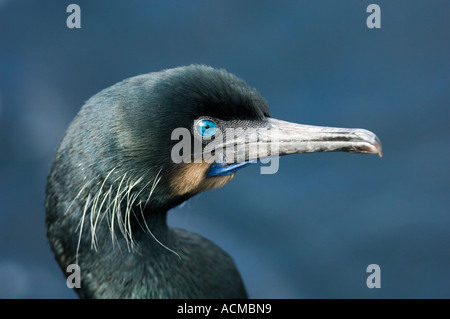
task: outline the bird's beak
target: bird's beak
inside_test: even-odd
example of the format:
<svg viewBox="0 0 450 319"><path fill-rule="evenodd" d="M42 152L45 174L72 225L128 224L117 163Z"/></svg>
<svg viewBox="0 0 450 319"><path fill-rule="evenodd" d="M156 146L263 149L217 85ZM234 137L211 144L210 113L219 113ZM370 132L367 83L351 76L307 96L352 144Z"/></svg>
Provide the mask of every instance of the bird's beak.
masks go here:
<svg viewBox="0 0 450 319"><path fill-rule="evenodd" d="M330 152L341 151L345 152L377 154L382 157L382 149L381 142L375 134L367 130L363 129L340 128L305 125L288 122L271 118L267 118L267 122L252 130L248 129L239 134L225 134L224 142L220 145L222 150L222 160L213 163L208 173L208 176L226 175L255 162L263 158L293 154L317 152ZM216 150L219 145L215 144Z"/></svg>
<svg viewBox="0 0 450 319"><path fill-rule="evenodd" d="M382 151L381 142L375 134L367 130L363 129L340 128L304 125L273 119L268 119L269 127L267 138L263 143L268 141L269 139L275 142L274 147L278 144L279 150L279 155L285 155L299 153L322 152L344 151L345 152L378 154L382 157Z"/></svg>

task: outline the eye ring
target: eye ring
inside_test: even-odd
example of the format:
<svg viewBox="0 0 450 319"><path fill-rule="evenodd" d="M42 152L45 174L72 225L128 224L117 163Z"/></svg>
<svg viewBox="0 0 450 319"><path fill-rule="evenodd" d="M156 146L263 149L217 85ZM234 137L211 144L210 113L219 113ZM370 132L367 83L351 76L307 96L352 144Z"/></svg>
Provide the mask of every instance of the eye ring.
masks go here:
<svg viewBox="0 0 450 319"><path fill-rule="evenodd" d="M217 129L217 124L213 121L210 119L201 119L197 121L195 125L195 129L198 134L203 137L208 138L212 136L216 133Z"/></svg>

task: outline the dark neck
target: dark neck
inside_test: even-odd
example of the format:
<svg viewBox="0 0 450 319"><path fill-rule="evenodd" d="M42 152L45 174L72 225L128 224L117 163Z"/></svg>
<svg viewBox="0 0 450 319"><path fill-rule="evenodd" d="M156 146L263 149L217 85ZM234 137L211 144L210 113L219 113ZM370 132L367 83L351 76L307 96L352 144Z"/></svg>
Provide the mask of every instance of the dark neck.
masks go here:
<svg viewBox="0 0 450 319"><path fill-rule="evenodd" d="M81 287L76 291L82 298L243 298L247 296L242 281L233 261L227 253L208 240L196 234L182 230L169 228L166 221L167 210L161 209L164 197L162 188L155 190L152 197L159 200L154 202L150 200L145 207L131 205L140 201L129 201L133 194L117 197L119 187L112 188L104 183L104 177L87 185L99 186L103 185L103 189L84 188L77 195L73 194L74 185L85 185L86 181L82 179L82 174L72 174L70 179L66 178L68 172L57 167L51 174L47 185L46 208L47 233L55 255L65 275L70 276L71 272L66 272L68 265L77 263L80 268ZM119 208L115 202L122 202Z"/></svg>
<svg viewBox="0 0 450 319"><path fill-rule="evenodd" d="M120 233L116 234L117 244L112 244L110 231L107 227L98 234L98 250L92 249L89 242L84 244L79 253L79 263L81 270L81 288L76 290L82 298L247 298L246 292L239 274L231 258L220 248L208 240L198 235L178 229L169 228L166 222L167 212L152 213L145 212L146 219L138 218L132 226L133 234L133 245Z"/></svg>

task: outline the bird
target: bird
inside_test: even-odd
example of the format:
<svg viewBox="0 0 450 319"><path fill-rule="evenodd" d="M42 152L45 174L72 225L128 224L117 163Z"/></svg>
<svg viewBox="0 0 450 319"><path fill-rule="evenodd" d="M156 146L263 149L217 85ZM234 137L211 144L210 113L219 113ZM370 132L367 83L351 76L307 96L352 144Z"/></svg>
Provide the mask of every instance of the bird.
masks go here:
<svg viewBox="0 0 450 319"><path fill-rule="evenodd" d="M131 77L102 90L86 101L68 127L58 146L48 174L45 195L45 202L47 237L56 260L68 280L68 266L75 265L79 266L80 284L74 288L80 298L214 299L219 298L244 299L249 297L242 278L232 257L211 241L195 233L166 225L168 211L201 192L221 187L231 181L239 170L262 160L290 154L339 151L382 155L381 141L373 132L363 129L333 128L292 123L271 117L266 99L243 80L225 70L199 64L193 64Z"/></svg>

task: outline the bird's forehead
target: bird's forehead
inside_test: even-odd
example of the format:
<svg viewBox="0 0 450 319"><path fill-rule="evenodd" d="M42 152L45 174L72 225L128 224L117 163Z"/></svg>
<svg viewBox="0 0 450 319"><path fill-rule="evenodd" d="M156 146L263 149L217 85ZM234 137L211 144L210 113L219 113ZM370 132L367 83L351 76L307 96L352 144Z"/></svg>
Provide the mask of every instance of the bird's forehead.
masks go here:
<svg viewBox="0 0 450 319"><path fill-rule="evenodd" d="M203 66L191 66L183 68L175 69L170 72L164 74L154 85L152 91L157 93L159 97L159 102L165 102L168 111L175 111L184 113L186 117L210 116L225 120L238 119L242 119L253 120L257 119L261 120L269 115L269 109L266 100L259 94L257 90L250 87L244 81L233 75L223 70L219 70Z"/></svg>

